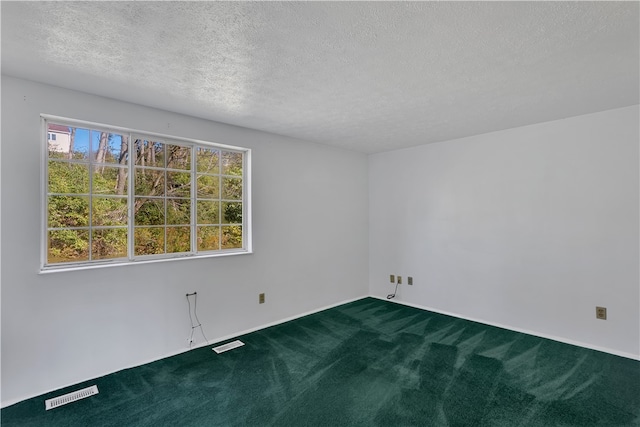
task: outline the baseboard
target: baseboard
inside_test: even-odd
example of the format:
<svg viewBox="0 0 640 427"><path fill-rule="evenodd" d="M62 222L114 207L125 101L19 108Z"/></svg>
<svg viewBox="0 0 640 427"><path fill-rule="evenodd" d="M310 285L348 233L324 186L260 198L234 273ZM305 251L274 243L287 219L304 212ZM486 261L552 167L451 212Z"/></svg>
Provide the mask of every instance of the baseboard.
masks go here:
<svg viewBox="0 0 640 427"><path fill-rule="evenodd" d="M220 337L215 338L208 343L202 343L187 349L182 349L169 353L157 358L147 360L131 365L125 366L121 368L103 373L87 379L60 386L52 389L19 398L1 402L0 408L4 408L20 402L29 399L39 396L81 383L92 379L96 379L122 370L134 368L140 366L190 351L194 349L209 346L253 332L303 317L332 308L368 297L370 295L362 295L362 296L346 300L332 304L316 309L305 312L259 326Z"/></svg>
<svg viewBox="0 0 640 427"><path fill-rule="evenodd" d="M607 353L626 358L640 361L640 356L632 353L623 352L613 349L598 346L565 338L511 326L502 324L495 322L491 322L437 309L430 307L399 300L392 299L390 300L386 298L372 295L370 297L394 303L432 312L462 319L517 332L568 344L589 349Z"/></svg>
<svg viewBox="0 0 640 427"><path fill-rule="evenodd" d="M147 360L98 375L92 378L99 378L126 369L133 368L160 360L165 358L170 357L198 348L209 346L260 330L274 326L358 300L369 297L436 313L450 316L487 325L522 333L594 350L599 351L634 360L640 361L640 355L618 351L568 339L538 332L487 321L466 316L429 307L398 300L389 300L385 298L374 295L362 295L362 296L345 300L275 321L248 329L240 331L224 336L215 338L208 343L202 343L189 349L182 349L169 353L157 358ZM2 402L0 407L4 408L28 399L42 395L86 381L91 379L86 379L34 394Z"/></svg>
<svg viewBox="0 0 640 427"><path fill-rule="evenodd" d="M271 327L307 316L345 304L369 297L369 295L362 295L362 296L346 300L306 312L262 325L218 338L208 344L199 344L196 348L219 343L230 339L234 339L240 336Z"/></svg>

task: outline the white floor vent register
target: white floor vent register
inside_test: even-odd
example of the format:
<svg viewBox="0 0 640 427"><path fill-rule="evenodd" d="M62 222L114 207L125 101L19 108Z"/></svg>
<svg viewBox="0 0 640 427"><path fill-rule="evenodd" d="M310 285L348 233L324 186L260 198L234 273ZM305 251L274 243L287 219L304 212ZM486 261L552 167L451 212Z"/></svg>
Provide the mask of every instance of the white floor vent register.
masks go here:
<svg viewBox="0 0 640 427"><path fill-rule="evenodd" d="M244 343L238 340L219 346L213 348L214 351L219 354L230 350L236 348L243 346L244 346Z"/></svg>
<svg viewBox="0 0 640 427"><path fill-rule="evenodd" d="M99 393L98 389L96 385L83 389L54 398L46 400L45 405L46 410L48 410L70 403Z"/></svg>

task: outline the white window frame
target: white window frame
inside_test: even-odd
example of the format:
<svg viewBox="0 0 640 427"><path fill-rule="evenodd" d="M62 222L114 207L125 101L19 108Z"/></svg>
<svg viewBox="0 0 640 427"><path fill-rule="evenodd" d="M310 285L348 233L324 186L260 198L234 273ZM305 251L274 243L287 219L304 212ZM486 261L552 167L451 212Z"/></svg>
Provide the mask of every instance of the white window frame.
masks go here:
<svg viewBox="0 0 640 427"><path fill-rule="evenodd" d="M41 135L42 139L41 174L41 254L40 273L75 270L178 260L236 255L253 253L252 247L251 182L251 149L206 141L186 138L128 128L85 121L41 113ZM128 245L126 258L120 258L48 264L48 163L49 159L48 142L48 126L49 122L67 126L125 135L129 136L129 158L126 167L128 171L127 198L128 214L127 227ZM150 255L134 255L134 221L133 214L135 161L131 155L133 144L136 138L149 139L167 144L187 146L191 147L191 209L191 218L189 226L191 230L191 252L169 253ZM196 188L197 169L195 158L197 147L243 153L242 194L242 248L197 251ZM89 192L90 199L93 194L90 187ZM88 231L92 230L91 223Z"/></svg>

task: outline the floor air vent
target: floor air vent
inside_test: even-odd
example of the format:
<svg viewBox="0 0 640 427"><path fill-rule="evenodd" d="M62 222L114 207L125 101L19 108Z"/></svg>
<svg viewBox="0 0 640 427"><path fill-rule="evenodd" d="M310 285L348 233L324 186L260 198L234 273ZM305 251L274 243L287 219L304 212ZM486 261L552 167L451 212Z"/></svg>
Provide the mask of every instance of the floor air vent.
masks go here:
<svg viewBox="0 0 640 427"><path fill-rule="evenodd" d="M46 410L48 410L70 403L99 393L98 389L96 385L60 396L55 398L49 399L45 401L45 406Z"/></svg>
<svg viewBox="0 0 640 427"><path fill-rule="evenodd" d="M232 342L216 347L213 348L214 351L219 354L230 350L239 347L244 346L244 343L238 340Z"/></svg>

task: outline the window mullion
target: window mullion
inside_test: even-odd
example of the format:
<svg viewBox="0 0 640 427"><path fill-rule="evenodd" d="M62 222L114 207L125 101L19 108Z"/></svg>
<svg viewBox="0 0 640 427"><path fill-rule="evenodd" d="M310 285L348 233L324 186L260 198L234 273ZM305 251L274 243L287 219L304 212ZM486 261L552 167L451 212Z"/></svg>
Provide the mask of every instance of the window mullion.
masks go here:
<svg viewBox="0 0 640 427"><path fill-rule="evenodd" d="M89 261L93 261L93 253L92 249L93 245L93 231L92 227L93 221L92 214L93 216L93 185L94 169L95 165L93 159L93 135L94 131L90 130L89 134L88 151L88 161L89 165L88 170L89 175L88 178L88 186L89 184L88 193L89 202L88 221L87 227L88 229L88 257Z"/></svg>
<svg viewBox="0 0 640 427"><path fill-rule="evenodd" d="M167 242L168 238L168 187L167 183L168 175L167 171L168 163L168 155L169 153L167 147L169 143L165 140L162 141L163 151L163 173L164 177L163 179L163 183L164 191L163 189L164 211L164 255L168 254L168 246Z"/></svg>
<svg viewBox="0 0 640 427"><path fill-rule="evenodd" d="M247 192L248 185L247 182L248 171L247 166L247 155L243 155L242 164L242 213L241 234L242 244L243 248L247 249L247 238L246 234L247 228L247 222L248 222L246 209L248 205L247 200L248 197Z"/></svg>
<svg viewBox="0 0 640 427"><path fill-rule="evenodd" d="M41 168L44 172L41 177L41 200L44 200L43 207L44 207L41 211L42 242L41 243L41 266L48 264L49 240L49 198L48 194L49 188L48 184L49 178L49 158L48 135L43 138L45 139L44 149L41 153ZM44 118L41 118L41 135L46 135L48 132L48 120Z"/></svg>
<svg viewBox="0 0 640 427"><path fill-rule="evenodd" d="M129 133L128 154L128 189L127 193L128 201L128 243L128 256L129 260L133 260L135 256L134 251L134 238L135 234L134 223L134 208L135 204L134 191L134 174L135 168L134 169L135 157L131 154L135 151L133 133Z"/></svg>
<svg viewBox="0 0 640 427"><path fill-rule="evenodd" d="M223 151L221 151L218 160L218 178L219 182L218 187L219 190L218 195L218 250L222 250L222 235L223 237L222 228L223 219L222 212L222 207L223 185L223 181L222 174L223 170L222 163Z"/></svg>
<svg viewBox="0 0 640 427"><path fill-rule="evenodd" d="M197 252L197 211L196 213L197 206L196 199L197 195L197 191L196 187L197 183L197 153L198 147L194 145L191 149L191 184L190 201L191 207L190 211L191 215L190 223L191 231L191 240L190 245L191 249L191 253L196 254Z"/></svg>

